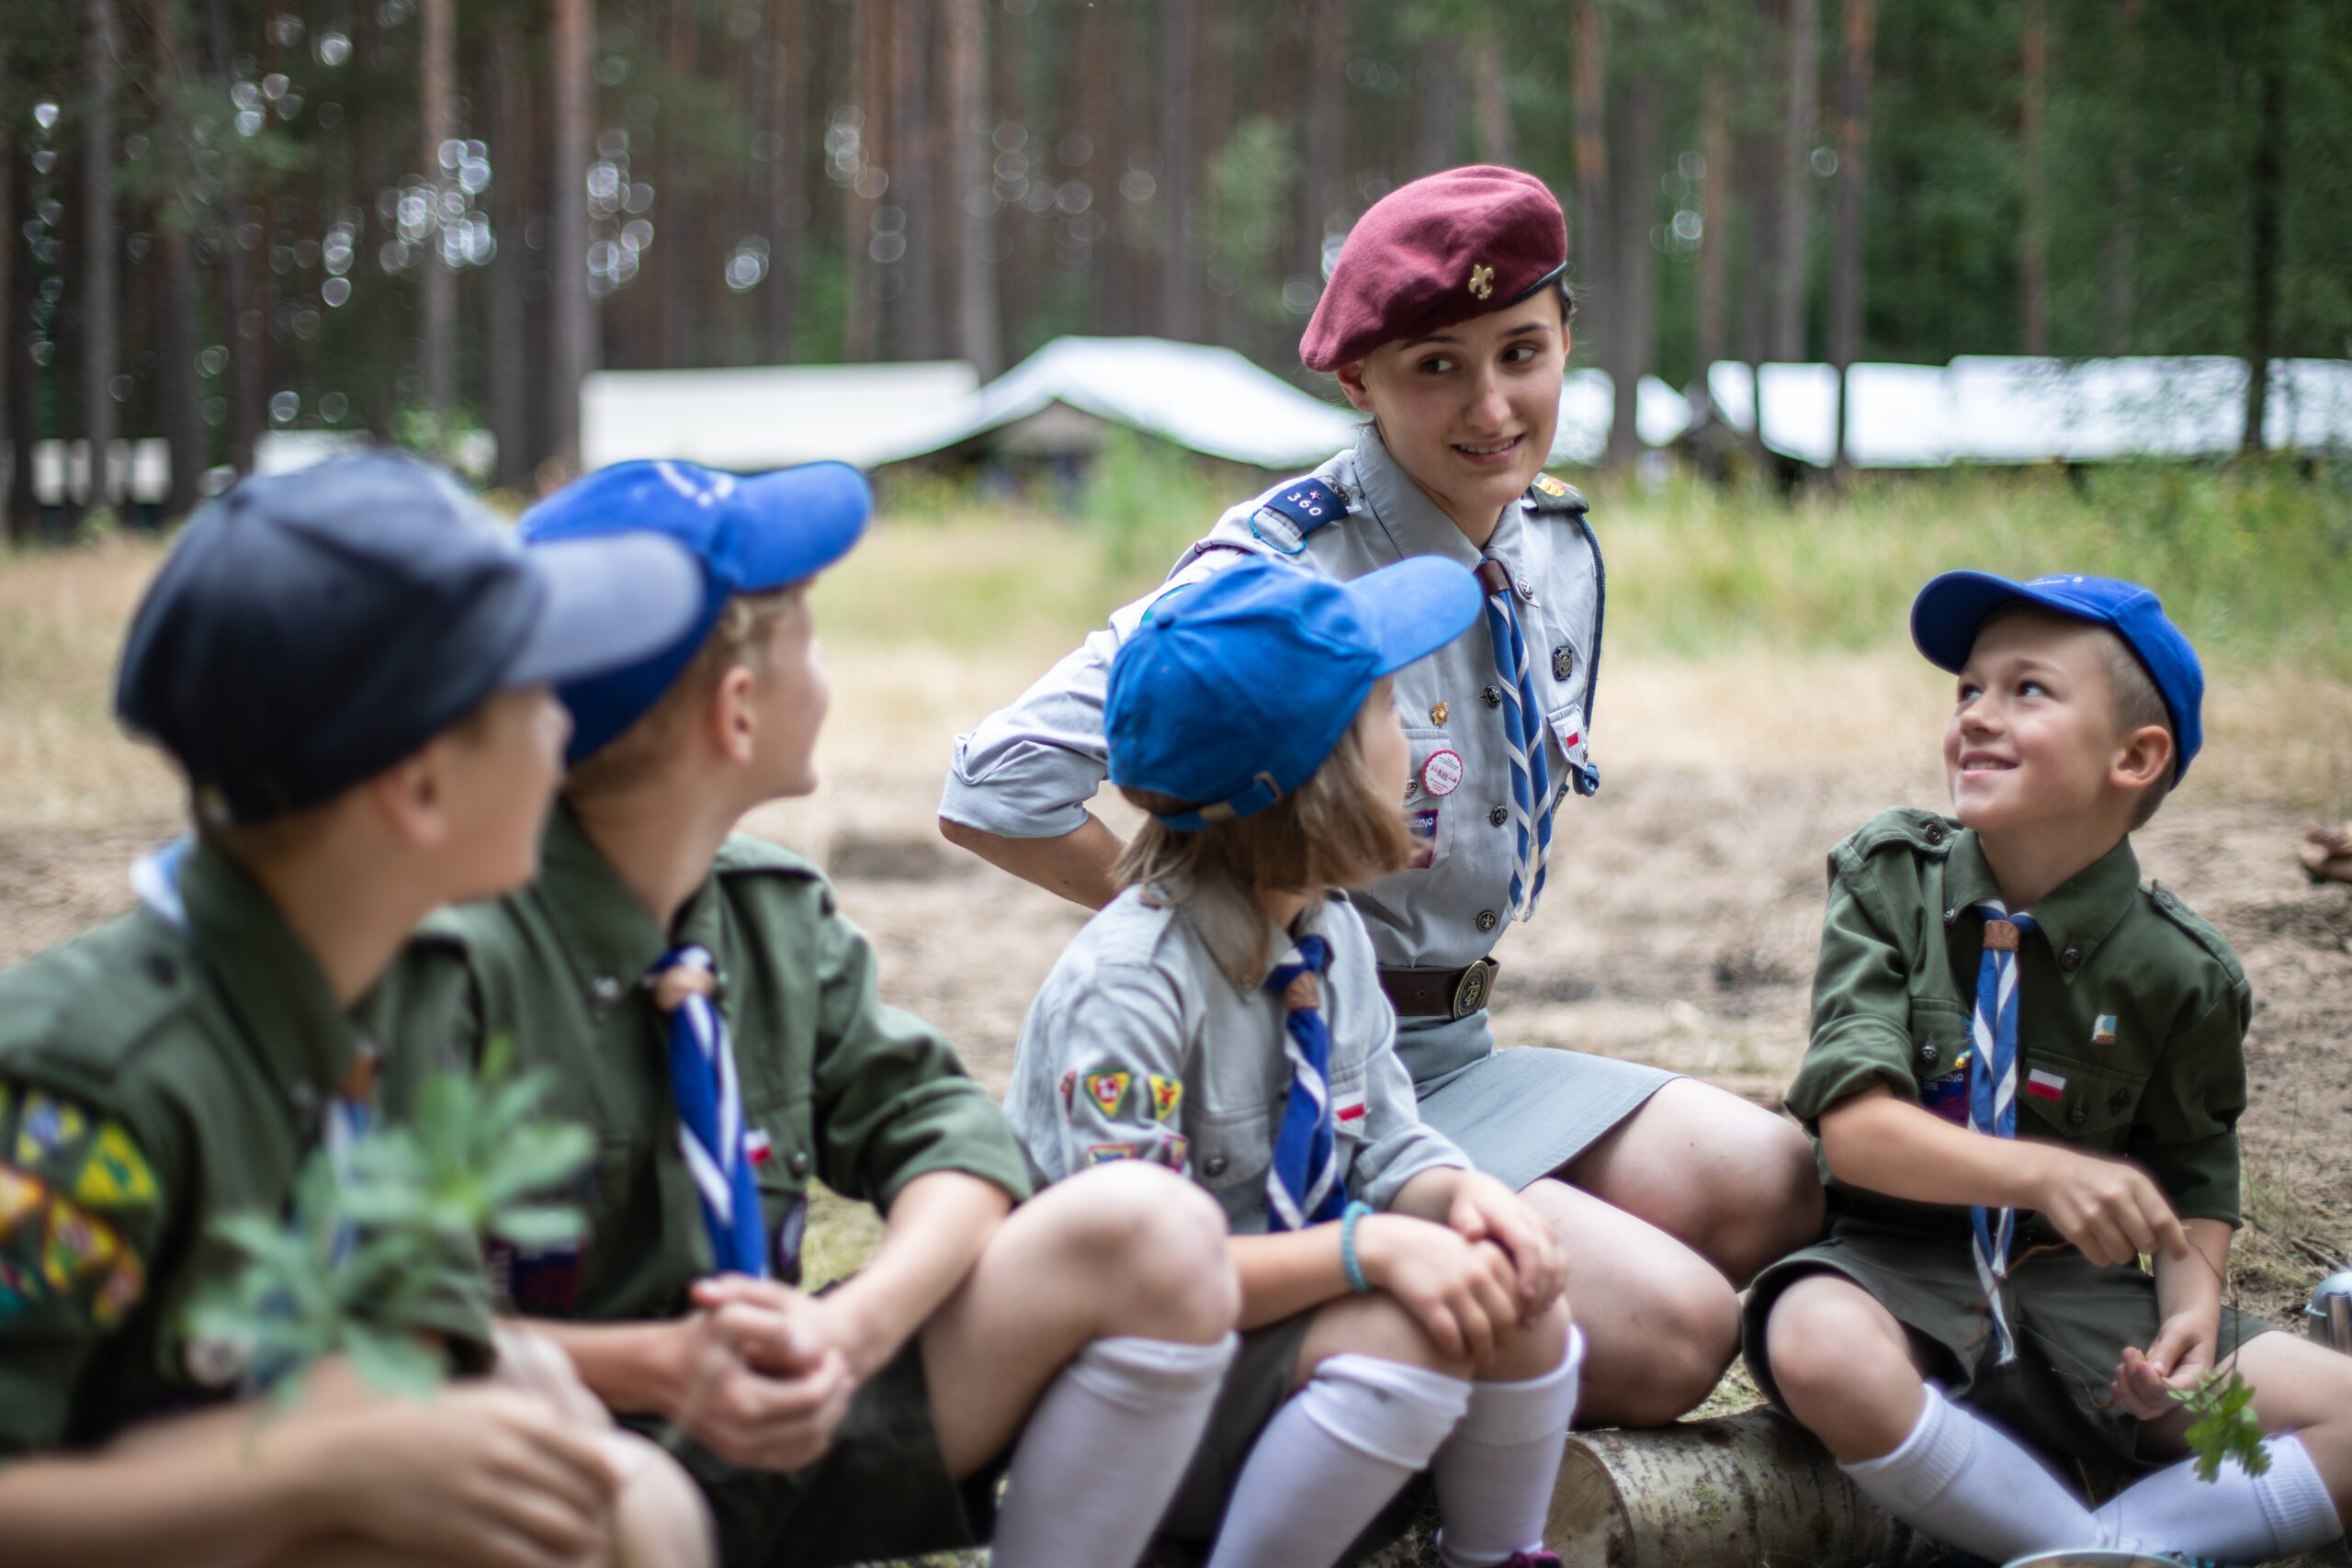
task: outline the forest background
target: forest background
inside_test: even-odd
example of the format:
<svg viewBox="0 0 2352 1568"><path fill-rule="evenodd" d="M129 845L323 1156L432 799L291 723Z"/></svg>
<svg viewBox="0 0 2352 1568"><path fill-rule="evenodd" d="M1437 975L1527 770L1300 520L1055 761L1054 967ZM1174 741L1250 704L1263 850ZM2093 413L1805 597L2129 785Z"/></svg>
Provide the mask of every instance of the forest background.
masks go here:
<svg viewBox="0 0 2352 1568"><path fill-rule="evenodd" d="M2352 355L2352 7L2324 0L0 0L0 427L17 454L46 439L168 438L176 517L208 469L245 469L265 429L327 427L435 448L469 427L496 434L495 484L527 493L571 468L580 378L590 369L961 357L990 375L1059 333L1143 333L1229 344L1306 385L1294 344L1349 223L1396 182L1474 158L1518 164L1548 180L1571 215L1574 275L1587 292L1577 361L1686 386L1713 359L1943 362L1957 353ZM88 488L44 510L17 461L6 504L15 536L71 532Z"/></svg>

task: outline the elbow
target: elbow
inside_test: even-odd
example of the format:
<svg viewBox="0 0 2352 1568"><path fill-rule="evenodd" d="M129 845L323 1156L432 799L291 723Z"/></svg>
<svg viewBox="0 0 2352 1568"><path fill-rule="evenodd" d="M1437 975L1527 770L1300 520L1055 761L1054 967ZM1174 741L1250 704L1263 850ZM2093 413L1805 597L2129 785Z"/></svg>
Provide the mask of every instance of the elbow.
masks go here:
<svg viewBox="0 0 2352 1568"><path fill-rule="evenodd" d="M980 852L982 842L993 836L980 829L942 815L937 819L940 835L950 844L977 853Z"/></svg>

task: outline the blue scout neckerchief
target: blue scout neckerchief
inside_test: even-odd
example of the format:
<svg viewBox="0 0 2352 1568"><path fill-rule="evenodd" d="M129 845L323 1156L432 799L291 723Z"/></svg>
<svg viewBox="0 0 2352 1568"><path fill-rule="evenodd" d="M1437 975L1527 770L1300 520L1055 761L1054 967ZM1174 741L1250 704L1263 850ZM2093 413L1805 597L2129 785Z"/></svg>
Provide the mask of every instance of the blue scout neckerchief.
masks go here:
<svg viewBox="0 0 2352 1568"><path fill-rule="evenodd" d="M1544 717L1534 697L1525 641L1517 615L1510 573L1490 555L1476 569L1481 587L1486 589L1485 613L1502 702L1503 728L1510 760L1512 797L1510 814L1517 840L1510 888L1510 918L1524 922L1532 918L1544 886L1556 795L1552 789L1544 746Z"/></svg>
<svg viewBox="0 0 2352 1568"><path fill-rule="evenodd" d="M1272 970L1264 987L1283 997L1287 1009L1284 1050L1293 1066L1293 1076L1266 1181L1269 1224L1274 1231L1290 1231L1340 1217L1347 1198L1336 1158L1334 1123L1327 1079L1330 1049L1329 1030L1320 1010L1319 976L1329 966L1332 952L1324 937L1302 936Z"/></svg>
<svg viewBox="0 0 2352 1568"><path fill-rule="evenodd" d="M1988 899L1973 906L1986 920L1972 1029L1973 1047L1969 1080L1968 1124L1972 1130L1997 1138L2013 1139L2016 1134L2018 998L2017 954L2022 934L2039 930L2036 920L2025 912L2010 913L1999 899ZM2001 1296L2001 1284L2007 1279L2015 1211L1971 1207L1973 1258L1999 1348L1997 1365L2016 1360L2016 1345Z"/></svg>
<svg viewBox="0 0 2352 1568"><path fill-rule="evenodd" d="M647 974L661 1003L660 984L677 971L678 999L668 1007L668 1066L679 1123L679 1145L697 1191L712 1247L715 1271L768 1278L764 1224L743 1119L735 1061L725 1025L707 989L714 971L713 956L701 946L688 945L663 955Z"/></svg>

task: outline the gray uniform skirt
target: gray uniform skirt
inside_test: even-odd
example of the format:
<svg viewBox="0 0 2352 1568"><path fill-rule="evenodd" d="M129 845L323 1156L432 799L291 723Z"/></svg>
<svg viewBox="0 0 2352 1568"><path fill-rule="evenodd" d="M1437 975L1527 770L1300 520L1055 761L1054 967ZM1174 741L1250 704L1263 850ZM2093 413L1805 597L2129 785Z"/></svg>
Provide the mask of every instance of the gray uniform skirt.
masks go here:
<svg viewBox="0 0 2352 1568"><path fill-rule="evenodd" d="M1458 1021L1399 1021L1397 1054L1413 1077L1422 1119L1461 1148L1475 1166L1517 1190L1560 1169L1627 1119L1676 1074L1651 1066L1541 1045L1496 1050L1487 1013L1482 1010Z"/></svg>

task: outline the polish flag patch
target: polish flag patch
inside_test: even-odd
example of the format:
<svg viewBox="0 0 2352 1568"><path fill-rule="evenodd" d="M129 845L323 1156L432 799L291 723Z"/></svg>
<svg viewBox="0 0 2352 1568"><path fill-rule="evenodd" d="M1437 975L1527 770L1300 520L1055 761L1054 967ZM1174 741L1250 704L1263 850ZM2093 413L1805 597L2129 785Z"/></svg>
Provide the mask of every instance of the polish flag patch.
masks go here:
<svg viewBox="0 0 2352 1568"><path fill-rule="evenodd" d="M1336 1104L1334 1111L1335 1120L1340 1123L1361 1121L1366 1114L1366 1103L1363 1098L1359 1097L1351 1100Z"/></svg>
<svg viewBox="0 0 2352 1568"><path fill-rule="evenodd" d="M743 1142L744 1151L751 1163L756 1166L765 1164L773 1156L774 1150L772 1137L763 1128L751 1128L746 1130Z"/></svg>
<svg viewBox="0 0 2352 1568"><path fill-rule="evenodd" d="M2048 1100L2057 1100L2063 1098L2066 1081L2064 1077L2037 1067L2030 1071L2025 1087L2027 1094Z"/></svg>

